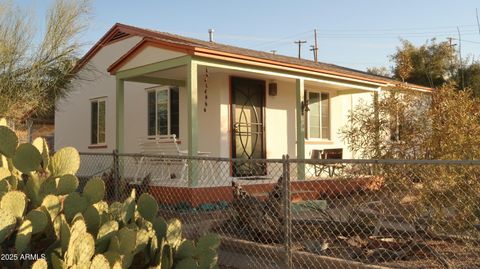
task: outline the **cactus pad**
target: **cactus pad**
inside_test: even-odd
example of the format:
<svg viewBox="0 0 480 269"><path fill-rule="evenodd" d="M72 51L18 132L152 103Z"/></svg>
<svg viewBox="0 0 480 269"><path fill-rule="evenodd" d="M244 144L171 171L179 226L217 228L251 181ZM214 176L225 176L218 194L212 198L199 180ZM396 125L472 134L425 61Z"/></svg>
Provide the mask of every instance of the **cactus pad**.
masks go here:
<svg viewBox="0 0 480 269"><path fill-rule="evenodd" d="M215 250L219 247L221 242L219 237L218 236L218 235L211 233L209 233L199 238L197 242L197 247L199 251L200 252L201 252L208 249Z"/></svg>
<svg viewBox="0 0 480 269"><path fill-rule="evenodd" d="M211 269L216 267L218 260L218 255L216 251L210 250L209 251L201 253L198 258L198 268L201 269Z"/></svg>
<svg viewBox="0 0 480 269"><path fill-rule="evenodd" d="M88 264L92 258L94 254L95 250L95 241L92 235L88 233L84 233L83 236L80 241L75 241L75 257L74 259L76 264L81 265Z"/></svg>
<svg viewBox="0 0 480 269"><path fill-rule="evenodd" d="M97 254L93 259L90 266L91 269L109 269L111 268L109 262L105 256L101 254Z"/></svg>
<svg viewBox="0 0 480 269"><path fill-rule="evenodd" d="M63 206L65 215L67 219L68 220L72 220L77 213L83 213L86 209L88 205L87 200L79 194L75 192L74 192L72 193L71 193L65 198Z"/></svg>
<svg viewBox="0 0 480 269"><path fill-rule="evenodd" d="M115 235L118 230L119 226L117 221L112 220L103 224L100 228L97 235L97 241L96 241L98 252L102 252L106 250L110 241L111 237Z"/></svg>
<svg viewBox="0 0 480 269"><path fill-rule="evenodd" d="M167 228L166 235L165 237L168 243L169 244L174 248L175 248L180 245L180 244L182 240L182 229L181 222L177 219L172 219L167 222Z"/></svg>
<svg viewBox="0 0 480 269"><path fill-rule="evenodd" d="M123 223L127 224L133 217L135 212L135 202L133 198L131 196L124 201L121 212L121 218L123 222Z"/></svg>
<svg viewBox="0 0 480 269"><path fill-rule="evenodd" d="M32 171L39 169L42 161L42 157L40 153L37 148L30 144L25 143L20 145L19 145L13 157L13 163L16 169L17 169L23 173L26 174Z"/></svg>
<svg viewBox="0 0 480 269"><path fill-rule="evenodd" d="M99 212L98 211L93 205L91 205L87 207L87 208L82 214L84 218L87 227L87 231L92 234L96 235L100 226L100 221L101 221Z"/></svg>
<svg viewBox="0 0 480 269"><path fill-rule="evenodd" d="M9 170L7 169L9 168L3 167L0 166L0 180L3 179L7 178L7 177L11 176L11 174Z"/></svg>
<svg viewBox="0 0 480 269"><path fill-rule="evenodd" d="M49 163L49 152L48 145L45 139L40 137L37 137L32 143L32 145L36 147L40 153L42 157L42 166L43 168L47 168Z"/></svg>
<svg viewBox="0 0 480 269"><path fill-rule="evenodd" d="M78 171L80 164L80 157L78 152L75 148L71 147L65 147L56 152L50 160L49 166L51 174L55 177L58 177L67 174L74 174Z"/></svg>
<svg viewBox="0 0 480 269"><path fill-rule="evenodd" d="M193 258L196 254L196 248L192 240L184 240L179 246L177 249L175 256L175 258L180 259Z"/></svg>
<svg viewBox="0 0 480 269"><path fill-rule="evenodd" d="M158 205L156 200L150 194L144 193L139 197L139 198L137 202L138 211L143 218L149 221L152 221L155 217L158 211Z"/></svg>
<svg viewBox="0 0 480 269"><path fill-rule="evenodd" d="M135 249L136 245L136 231L133 230L126 227L124 227L118 231L119 246L119 250L121 254L127 255L132 253Z"/></svg>
<svg viewBox="0 0 480 269"><path fill-rule="evenodd" d="M159 243L160 242L161 242L164 237L166 236L167 228L167 223L164 218L160 217L158 217L154 219L152 223L154 229Z"/></svg>
<svg viewBox="0 0 480 269"><path fill-rule="evenodd" d="M105 185L104 181L100 178L99 177L95 177L95 178L90 179L85 186L83 190L83 195L87 200L90 204L94 204L100 201L104 198L105 192Z"/></svg>
<svg viewBox="0 0 480 269"><path fill-rule="evenodd" d="M150 235L148 231L143 229L139 229L138 231L137 229L136 240L136 244L135 248L134 253L138 253L142 251L147 247L150 237Z"/></svg>
<svg viewBox="0 0 480 269"><path fill-rule="evenodd" d="M190 258L183 259L178 262L175 267L175 269L193 269L198 268L197 263L193 258L189 257Z"/></svg>
<svg viewBox="0 0 480 269"><path fill-rule="evenodd" d="M39 209L34 209L36 210L32 210L26 215L26 219L30 220L30 221L32 225L32 234L34 234L39 233L44 231L48 224L48 218L49 218L43 211Z"/></svg>
<svg viewBox="0 0 480 269"><path fill-rule="evenodd" d="M22 223L18 229L18 231L15 240L15 247L18 254L20 254L24 252L28 247L29 246L32 233L32 224L29 219L25 219Z"/></svg>
<svg viewBox="0 0 480 269"><path fill-rule="evenodd" d="M82 242L86 236L87 232L86 231L86 226L84 220L77 220L72 224L70 231L70 236L67 250L64 256L67 266L71 266L75 264L78 259L78 248L89 248L89 246L82 246Z"/></svg>
<svg viewBox="0 0 480 269"><path fill-rule="evenodd" d="M9 181L7 179L3 179L1 180L0 181L0 193L6 193L6 192L10 191L11 187Z"/></svg>
<svg viewBox="0 0 480 269"><path fill-rule="evenodd" d="M57 189L56 194L59 195L65 195L75 191L78 188L79 182L78 178L74 175L70 174L66 174L61 176L61 177L56 179L56 183Z"/></svg>
<svg viewBox="0 0 480 269"><path fill-rule="evenodd" d="M48 264L46 260L44 259L38 259L38 261L37 259L33 265L32 264L32 269L48 269Z"/></svg>
<svg viewBox="0 0 480 269"><path fill-rule="evenodd" d="M16 149L18 144L18 138L14 131L9 128L5 126L0 126L0 141L2 141L2 143L0 143L0 154L4 155L9 158L12 158L15 154Z"/></svg>
<svg viewBox="0 0 480 269"><path fill-rule="evenodd" d="M0 243L1 243L14 231L17 222L15 216L8 211L9 210L0 209Z"/></svg>
<svg viewBox="0 0 480 269"><path fill-rule="evenodd" d="M22 218L26 208L27 202L26 196L23 192L17 191L8 191L2 198L0 202L0 208L1 208L8 211L14 216L17 218L21 219Z"/></svg>
<svg viewBox="0 0 480 269"><path fill-rule="evenodd" d="M42 205L44 209L48 212L49 215L51 220L53 221L59 213L61 209L61 202L59 198L57 196L53 195L47 195L43 200L41 205Z"/></svg>
<svg viewBox="0 0 480 269"><path fill-rule="evenodd" d="M115 265L118 266L120 265L121 266L117 268L123 268L121 265L121 257L119 253L114 251L108 251L104 253L103 254L108 261L112 268L115 268Z"/></svg>
<svg viewBox="0 0 480 269"><path fill-rule="evenodd" d="M67 249L69 244L71 232L70 234L70 228L63 214L59 216L60 222L60 238L62 253L65 253Z"/></svg>
<svg viewBox="0 0 480 269"><path fill-rule="evenodd" d="M45 182L45 178L41 177L39 177L36 173L34 174L29 175L25 186L25 192L27 195L29 199L33 204L34 208L40 205L43 199L42 187L44 182Z"/></svg>

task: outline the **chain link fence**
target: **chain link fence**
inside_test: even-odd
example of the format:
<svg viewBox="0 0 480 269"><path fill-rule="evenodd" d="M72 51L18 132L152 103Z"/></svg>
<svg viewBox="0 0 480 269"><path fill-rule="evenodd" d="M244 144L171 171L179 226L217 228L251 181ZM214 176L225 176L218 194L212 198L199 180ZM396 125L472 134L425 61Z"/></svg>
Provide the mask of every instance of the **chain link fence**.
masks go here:
<svg viewBox="0 0 480 269"><path fill-rule="evenodd" d="M208 232L217 233L223 239L219 254L220 268L480 268L480 161L366 160L300 160L287 158L272 160L234 160L223 158L129 154L90 154L81 154L81 165L78 175L82 182L93 176L101 176L107 184L107 197L109 201L124 200L134 188L138 194L147 192L157 199L162 217L181 219L185 237L194 239Z"/></svg>

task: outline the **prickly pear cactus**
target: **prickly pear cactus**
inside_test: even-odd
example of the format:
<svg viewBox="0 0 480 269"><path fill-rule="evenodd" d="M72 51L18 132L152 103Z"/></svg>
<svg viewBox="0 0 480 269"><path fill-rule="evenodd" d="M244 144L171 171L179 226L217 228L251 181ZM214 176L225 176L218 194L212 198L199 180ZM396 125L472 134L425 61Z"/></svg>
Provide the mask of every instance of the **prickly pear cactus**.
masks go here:
<svg viewBox="0 0 480 269"><path fill-rule="evenodd" d="M158 215L159 208L155 198L148 194L143 194L137 199L135 191L124 201L117 201L109 205L104 199L106 186L101 178L93 178L88 181L81 192L78 191L79 181L75 174L80 164L79 153L73 148L62 148L51 157L45 140L37 137L32 144L18 144L18 139L14 132L0 123L0 248L3 254L46 253L46 259L34 262L24 261L18 265L22 268L33 268L37 269L50 268L112 268L116 269L133 268L217 268L217 252L220 242L216 235L208 234L196 241L185 240L182 235L182 226L180 220L172 219L167 221ZM6 267L0 259L0 268Z"/></svg>

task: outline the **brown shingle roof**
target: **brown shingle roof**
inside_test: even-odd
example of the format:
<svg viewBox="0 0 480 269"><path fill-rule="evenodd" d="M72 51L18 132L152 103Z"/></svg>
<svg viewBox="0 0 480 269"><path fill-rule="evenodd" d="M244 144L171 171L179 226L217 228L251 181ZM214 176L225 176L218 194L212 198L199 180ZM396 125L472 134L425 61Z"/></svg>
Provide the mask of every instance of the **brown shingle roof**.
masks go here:
<svg viewBox="0 0 480 269"><path fill-rule="evenodd" d="M188 48L201 49L243 56L272 62L280 64L290 65L308 68L321 72L329 72L336 73L369 81L373 81L393 85L401 84L400 82L391 78L371 74L361 71L328 63L316 62L310 60L281 55L234 46L187 37L174 34L117 23L102 38L85 56L79 64L80 67L103 45L109 42L112 37L121 33L125 33L139 36L153 40L157 40L161 42ZM431 89L426 87L410 84L408 86L421 89Z"/></svg>
<svg viewBox="0 0 480 269"><path fill-rule="evenodd" d="M192 38L145 28L141 28L125 25L127 26L151 33L150 37L163 41L180 45L182 45L203 48L212 50L258 58L268 60L290 64L298 65L341 73L353 75L370 79L380 80L391 83L397 83L399 82L391 78L370 74L366 72L353 69L332 64L320 62L316 62L305 59L300 59L293 57L255 50L229 45Z"/></svg>

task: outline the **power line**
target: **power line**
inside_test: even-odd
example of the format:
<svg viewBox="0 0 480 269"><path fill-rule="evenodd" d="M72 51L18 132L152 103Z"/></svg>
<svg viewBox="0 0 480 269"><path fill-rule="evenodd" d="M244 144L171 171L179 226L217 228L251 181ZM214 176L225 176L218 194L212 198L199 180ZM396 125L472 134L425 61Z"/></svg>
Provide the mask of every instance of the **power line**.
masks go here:
<svg viewBox="0 0 480 269"><path fill-rule="evenodd" d="M479 33L480 35L480 23L478 14L478 10L476 7L476 17L477 25Z"/></svg>
<svg viewBox="0 0 480 269"><path fill-rule="evenodd" d="M307 43L307 41L305 40L297 40L299 41L294 41L295 44L298 44L298 58L301 59L301 45Z"/></svg>
<svg viewBox="0 0 480 269"><path fill-rule="evenodd" d="M339 32L355 32L362 31L367 32L386 31L386 32L390 31L394 31L415 30L423 30L444 29L454 29L458 26L436 26L432 27L417 27L395 28L377 28L375 29L369 28L326 28L322 27L322 32L332 32L330 31ZM477 27L476 23L469 25L459 25L458 27L464 28L467 27Z"/></svg>

